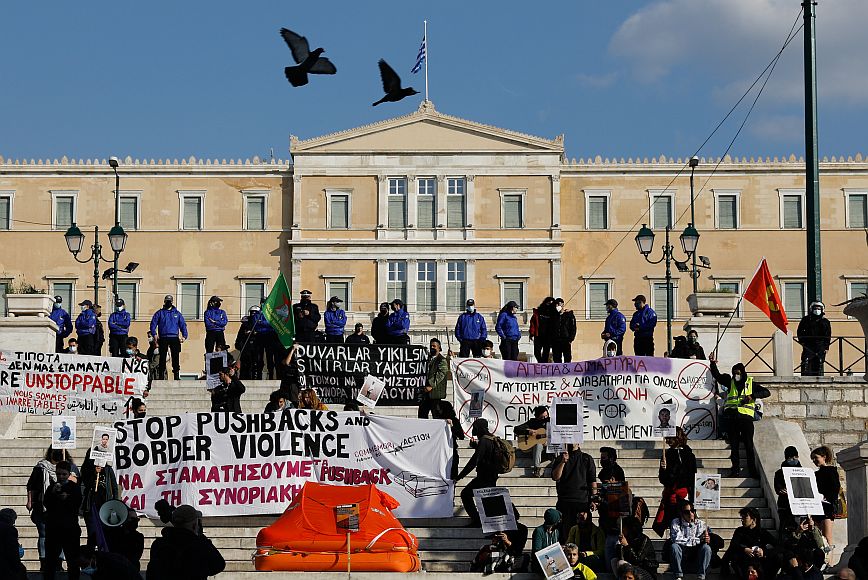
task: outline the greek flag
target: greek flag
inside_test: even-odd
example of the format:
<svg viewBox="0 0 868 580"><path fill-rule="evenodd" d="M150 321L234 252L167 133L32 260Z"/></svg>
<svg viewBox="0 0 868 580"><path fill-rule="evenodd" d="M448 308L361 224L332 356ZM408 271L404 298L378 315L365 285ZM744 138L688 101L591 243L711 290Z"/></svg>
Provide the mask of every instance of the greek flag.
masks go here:
<svg viewBox="0 0 868 580"><path fill-rule="evenodd" d="M426 39L424 35L417 55L416 63L410 72L414 73L418 73L421 69L423 63L426 59L427 55Z"/></svg>

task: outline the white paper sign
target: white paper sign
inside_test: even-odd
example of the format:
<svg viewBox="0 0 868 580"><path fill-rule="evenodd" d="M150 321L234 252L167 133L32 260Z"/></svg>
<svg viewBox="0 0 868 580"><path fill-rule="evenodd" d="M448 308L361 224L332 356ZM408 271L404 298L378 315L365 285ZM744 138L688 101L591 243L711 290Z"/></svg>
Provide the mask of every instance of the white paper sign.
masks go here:
<svg viewBox="0 0 868 580"><path fill-rule="evenodd" d="M654 435L657 437L676 437L676 427L678 423L677 410L677 406L673 403L660 403L654 405L652 421Z"/></svg>
<svg viewBox="0 0 868 580"><path fill-rule="evenodd" d="M220 382L219 373L224 367L228 366L228 357L225 351L205 353L206 388L212 390L220 386Z"/></svg>
<svg viewBox="0 0 868 580"><path fill-rule="evenodd" d="M720 510L721 482L721 478L720 474L697 473L695 477L694 498L694 506L697 509L710 510Z"/></svg>
<svg viewBox="0 0 868 580"><path fill-rule="evenodd" d="M579 444L583 443L583 403L581 397L555 397L550 407L550 429L551 433L550 442L555 443L572 443Z"/></svg>
<svg viewBox="0 0 868 580"><path fill-rule="evenodd" d="M517 529L516 521L512 503L508 489L504 487L492 487L490 488L482 488L474 490L474 502L480 517L483 533L487 534L495 532Z"/></svg>
<svg viewBox="0 0 868 580"><path fill-rule="evenodd" d="M371 375L367 375L357 396L357 400L364 405L371 408L375 407L386 386L385 382L378 378Z"/></svg>
<svg viewBox="0 0 868 580"><path fill-rule="evenodd" d="M481 418L483 413L485 392L481 390L472 391L469 406L469 416L473 419Z"/></svg>
<svg viewBox="0 0 868 580"><path fill-rule="evenodd" d="M93 435L90 451L90 456L96 465L104 465L113 463L114 455L114 447L117 433L114 427L108 426L94 426Z"/></svg>
<svg viewBox="0 0 868 580"><path fill-rule="evenodd" d="M822 502L823 498L818 490L813 470L805 467L782 467L783 473L791 511L795 515L819 515L824 513Z"/></svg>
<svg viewBox="0 0 868 580"><path fill-rule="evenodd" d="M562 547L559 543L555 543L537 552L536 556L546 579L547 580L564 580L574 577L574 572L569 564Z"/></svg>
<svg viewBox="0 0 868 580"><path fill-rule="evenodd" d="M52 445L53 449L76 449L76 416L52 416Z"/></svg>

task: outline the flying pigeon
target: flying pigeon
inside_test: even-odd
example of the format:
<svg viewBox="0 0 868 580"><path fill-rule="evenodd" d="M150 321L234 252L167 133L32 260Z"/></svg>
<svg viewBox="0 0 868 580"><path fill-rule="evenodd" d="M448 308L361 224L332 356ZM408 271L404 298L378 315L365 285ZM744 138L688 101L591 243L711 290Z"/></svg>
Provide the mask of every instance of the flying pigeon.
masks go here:
<svg viewBox="0 0 868 580"><path fill-rule="evenodd" d="M384 102L397 102L408 96L419 93L411 87L405 88L401 88L401 82L400 78L394 70L387 64L385 60L380 59L378 63L383 84L383 89L386 94L379 100L373 103L373 107Z"/></svg>
<svg viewBox="0 0 868 580"><path fill-rule="evenodd" d="M310 51L307 39L285 28L281 28L280 33L290 49L297 66L285 67L285 76L294 88L308 84L308 74L336 74L336 67L326 58L321 56L325 49L320 48Z"/></svg>

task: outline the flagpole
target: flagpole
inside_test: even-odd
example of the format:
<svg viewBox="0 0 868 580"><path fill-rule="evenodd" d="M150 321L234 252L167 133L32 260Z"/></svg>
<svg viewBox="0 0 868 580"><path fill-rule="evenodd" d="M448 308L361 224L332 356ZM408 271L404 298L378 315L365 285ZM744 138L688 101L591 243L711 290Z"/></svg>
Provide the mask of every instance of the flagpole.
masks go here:
<svg viewBox="0 0 868 580"><path fill-rule="evenodd" d="M424 20L424 30L423 35L425 46L425 101L428 102L429 101L428 80L428 51L427 28L427 20Z"/></svg>

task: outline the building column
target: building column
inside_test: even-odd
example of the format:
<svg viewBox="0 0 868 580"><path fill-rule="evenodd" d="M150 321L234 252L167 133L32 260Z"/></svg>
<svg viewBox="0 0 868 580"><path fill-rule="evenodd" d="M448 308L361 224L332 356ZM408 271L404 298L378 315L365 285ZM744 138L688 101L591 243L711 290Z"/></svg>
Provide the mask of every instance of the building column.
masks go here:
<svg viewBox="0 0 868 580"><path fill-rule="evenodd" d="M475 298L476 287L475 270L476 259L469 259L465 261L465 280L466 298Z"/></svg>
<svg viewBox="0 0 868 580"><path fill-rule="evenodd" d="M293 186L291 200L292 205L291 212L292 219L291 228L291 239L301 239L301 222L300 217L301 195L302 175L294 172L293 179Z"/></svg>
<svg viewBox="0 0 868 580"><path fill-rule="evenodd" d="M447 310L446 303L446 287L448 279L447 259L436 259L436 310L439 312L444 312Z"/></svg>
<svg viewBox="0 0 868 580"><path fill-rule="evenodd" d="M409 259L406 261L407 265L407 290L406 297L408 313L410 311L410 307L412 304L412 312L418 312L417 301L418 259Z"/></svg>
<svg viewBox="0 0 868 580"><path fill-rule="evenodd" d="M387 176L381 174L376 176L378 185L377 198L377 238L382 239L388 224L388 203L387 199L388 193L388 183Z"/></svg>
<svg viewBox="0 0 868 580"><path fill-rule="evenodd" d="M550 259L551 267L551 296L557 297L561 297L562 285L562 261L560 258Z"/></svg>
<svg viewBox="0 0 868 580"><path fill-rule="evenodd" d="M552 195L551 199L552 207L552 218L551 239L560 239L561 235L561 214L560 191L560 174L551 175L552 183Z"/></svg>
<svg viewBox="0 0 868 580"><path fill-rule="evenodd" d="M465 239L472 239L475 237L473 227L476 227L475 206L476 208L474 175L465 175L465 182Z"/></svg>
<svg viewBox="0 0 868 580"><path fill-rule="evenodd" d="M446 179L445 175L436 175L436 206L435 237L439 239L443 234L442 229L446 227L447 221L447 192Z"/></svg>
<svg viewBox="0 0 868 580"><path fill-rule="evenodd" d="M301 273L302 259L291 259L291 281L290 292L295 291L296 294L302 290L301 285Z"/></svg>
<svg viewBox="0 0 868 580"><path fill-rule="evenodd" d="M406 239L416 239L415 233L418 227L418 210L417 203L418 185L415 174L406 176L407 182L406 200L407 206L407 223L408 227L405 231L405 235Z"/></svg>
<svg viewBox="0 0 868 580"><path fill-rule="evenodd" d="M377 267L377 274L376 285L377 289L376 300L376 310L380 309L378 304L386 300L387 291L388 269L388 261L385 259L376 259Z"/></svg>

